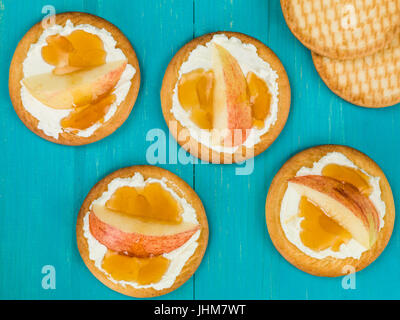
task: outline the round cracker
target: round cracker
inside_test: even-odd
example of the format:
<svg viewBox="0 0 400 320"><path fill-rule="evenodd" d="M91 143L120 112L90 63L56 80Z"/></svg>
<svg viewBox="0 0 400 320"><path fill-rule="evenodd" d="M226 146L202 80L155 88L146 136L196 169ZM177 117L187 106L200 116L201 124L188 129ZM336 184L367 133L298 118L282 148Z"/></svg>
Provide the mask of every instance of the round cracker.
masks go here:
<svg viewBox="0 0 400 320"><path fill-rule="evenodd" d="M370 55L383 48L392 41L393 37L400 32L400 5L398 0L373 0L365 1L353 0L341 1L331 0L327 1L315 0L281 0L281 5L284 17L290 30L302 44L311 50L321 55L335 59L350 59Z"/></svg>
<svg viewBox="0 0 400 320"><path fill-rule="evenodd" d="M391 106L400 102L400 34L398 34L388 46L372 55L352 60L340 60L327 58L314 53L312 53L313 61L317 71L326 85L336 94L345 100L355 105L372 108L378 108Z"/></svg>
<svg viewBox="0 0 400 320"><path fill-rule="evenodd" d="M78 12L68 12L55 15L55 23L60 25L65 26L67 20L71 20L74 25L87 24L94 26L100 29L104 29L111 33L117 44L116 48L120 48L129 61L127 62L137 70L131 81L131 86L127 95L123 101L119 104L115 113L108 121L103 124L89 137L82 137L66 132L60 133L57 140L53 137L46 135L42 130L37 128L39 121L28 112L23 105L20 94L21 90L21 86L20 82L23 78L23 63L31 45L37 42L44 30L41 21L34 25L24 36L18 44L11 62L9 73L9 90L12 103L15 110L18 116L25 125L33 132L39 136L49 141L60 144L69 145L82 145L91 143L99 140L109 135L119 128L128 117L132 109L137 97L140 85L140 73L139 64L135 53L129 41L118 28L109 22L99 17L90 14Z"/></svg>
<svg viewBox="0 0 400 320"><path fill-rule="evenodd" d="M281 62L274 52L261 42L256 39L241 33L233 32L215 32L196 38L185 45L178 51L169 64L164 76L160 95L163 114L171 133L177 141L183 148L194 156L208 162L217 163L225 163L240 162L253 157L259 154L268 148L278 136L284 127L289 114L291 95L289 80L285 70ZM199 45L204 45L211 40L215 34L225 34L228 38L233 37L239 38L243 43L253 44L257 49L258 55L271 66L271 68L277 72L278 76L279 99L277 120L269 129L265 134L260 137L260 141L252 148L247 148L241 145L234 154L228 153L218 152L207 147L196 140L188 134L188 130L177 120L171 111L173 92L179 77L179 71L182 65L188 58L191 52Z"/></svg>
<svg viewBox="0 0 400 320"><path fill-rule="evenodd" d="M364 154L350 147L337 145L323 145L304 150L287 161L278 172L274 178L269 189L266 201L266 220L269 234L272 241L276 248L286 260L301 270L317 276L335 277L344 275L349 271L348 266L354 267L356 271L360 271L374 261L382 252L386 246L391 236L394 224L395 214L395 207L392 192L389 183L381 169L374 161ZM318 259L308 256L287 239L281 225L280 218L281 203L287 188L289 179L295 176L298 170L302 167L312 167L314 163L330 152L339 152L343 154L357 166L363 169L372 176L379 177L380 181L381 197L386 206L386 210L384 218L384 225L378 234L378 238L372 248L364 252L359 259L350 258L342 259L327 257L323 259Z"/></svg>
<svg viewBox="0 0 400 320"><path fill-rule="evenodd" d="M177 176L169 171L155 166L143 165L137 165L120 169L110 174L98 182L89 192L82 205L77 218L76 232L78 249L84 262L92 274L105 285L111 289L118 292L129 296L142 298L160 296L175 290L188 280L194 273L200 264L204 255L207 246L209 233L207 218L202 202L196 193L187 183ZM201 230L200 236L197 241L198 245L194 253L186 262L180 273L171 287L159 290L153 288L137 289L128 285L117 284L108 279L106 275L96 267L93 261L89 258L89 254L87 240L84 236L83 227L83 218L89 210L91 203L102 195L106 191L110 182L117 178L123 178L132 177L136 173L140 173L146 179L151 178L160 179L165 178L167 185L181 197L185 199L195 210Z"/></svg>

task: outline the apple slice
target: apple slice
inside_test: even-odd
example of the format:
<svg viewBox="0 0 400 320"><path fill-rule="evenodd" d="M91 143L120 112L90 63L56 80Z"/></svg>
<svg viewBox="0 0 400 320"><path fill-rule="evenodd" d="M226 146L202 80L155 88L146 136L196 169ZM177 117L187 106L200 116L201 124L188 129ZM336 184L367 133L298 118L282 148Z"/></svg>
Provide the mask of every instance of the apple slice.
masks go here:
<svg viewBox="0 0 400 320"><path fill-rule="evenodd" d="M376 240L379 230L379 216L374 206L368 197L360 193L359 190L350 184L329 177L313 175L295 177L289 180L289 184L295 188L301 195L305 196L321 208L329 217L335 221L350 233L355 240L368 249L373 245Z"/></svg>
<svg viewBox="0 0 400 320"><path fill-rule="evenodd" d="M215 43L212 48L212 61L215 78L215 82L213 98L213 142L218 145L233 146L241 145L246 140L252 125L252 121L251 108L247 91L247 82L239 64L233 56L223 47Z"/></svg>
<svg viewBox="0 0 400 320"><path fill-rule="evenodd" d="M170 252L178 248L191 238L192 235L199 229L199 225L185 222L178 224L174 224L151 222L138 218L112 211L101 205L93 204L89 217L90 231L95 238L109 249L126 254L131 256L142 257L154 256Z"/></svg>
<svg viewBox="0 0 400 320"><path fill-rule="evenodd" d="M68 109L88 104L96 100L113 89L119 80L127 64L127 60L120 60L105 64L101 66L84 71L80 71L65 75L55 75L52 73L41 74L26 78L22 81L25 86L34 97L44 104L55 109Z"/></svg>

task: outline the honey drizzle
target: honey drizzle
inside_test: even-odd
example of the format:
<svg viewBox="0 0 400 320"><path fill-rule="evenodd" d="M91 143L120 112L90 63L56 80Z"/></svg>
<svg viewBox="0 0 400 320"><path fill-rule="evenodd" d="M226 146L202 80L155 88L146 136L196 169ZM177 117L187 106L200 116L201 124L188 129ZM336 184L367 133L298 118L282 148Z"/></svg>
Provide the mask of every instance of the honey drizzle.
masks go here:
<svg viewBox="0 0 400 320"><path fill-rule="evenodd" d="M325 176L337 179L338 180L349 183L356 187L359 191L365 195L369 196L372 192L372 188L369 182L369 177L361 171L357 169L346 166L335 164L327 164L322 170L322 175Z"/></svg>
<svg viewBox="0 0 400 320"><path fill-rule="evenodd" d="M257 127L259 129L263 129L265 120L270 112L271 98L271 94L267 85L264 81L255 74L253 72L249 72L246 77L248 86L248 91L250 102L252 109L253 126Z"/></svg>

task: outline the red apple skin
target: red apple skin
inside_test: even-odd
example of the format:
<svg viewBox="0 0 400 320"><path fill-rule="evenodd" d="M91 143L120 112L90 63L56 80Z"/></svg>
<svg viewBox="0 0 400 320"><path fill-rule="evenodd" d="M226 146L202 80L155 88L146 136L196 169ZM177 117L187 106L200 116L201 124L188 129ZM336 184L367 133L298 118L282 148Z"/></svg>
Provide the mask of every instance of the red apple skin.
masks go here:
<svg viewBox="0 0 400 320"><path fill-rule="evenodd" d="M140 257L146 257L155 256L170 252L180 247L192 237L192 236L200 227L198 226L190 230L182 232L177 234L164 236L156 236L144 235L137 233L127 233L107 224L102 221L91 211L89 215L89 220L90 232L98 241L109 249L118 252L131 256Z"/></svg>

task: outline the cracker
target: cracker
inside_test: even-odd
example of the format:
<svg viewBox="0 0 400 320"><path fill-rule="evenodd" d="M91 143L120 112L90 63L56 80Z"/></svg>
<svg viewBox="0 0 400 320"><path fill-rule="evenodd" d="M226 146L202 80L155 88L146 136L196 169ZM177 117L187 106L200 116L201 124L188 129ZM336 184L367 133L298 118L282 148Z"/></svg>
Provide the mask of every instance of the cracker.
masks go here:
<svg viewBox="0 0 400 320"><path fill-rule="evenodd" d="M352 60L341 60L326 58L314 53L312 55L314 64L323 81L333 92L345 100L356 105L373 108L387 107L396 104L400 102L400 34L398 34L388 46L372 55Z"/></svg>
<svg viewBox="0 0 400 320"><path fill-rule="evenodd" d="M266 201L266 220L269 234L272 241L276 248L286 260L301 270L317 276L335 277L344 275L347 271L346 266L353 266L357 272L371 264L382 252L386 246L391 236L394 224L395 214L394 200L390 186L384 174L377 164L366 155L356 150L349 147L336 145L322 145L305 150L299 153L287 161L278 172L274 178L269 189ZM281 203L287 188L288 180L296 175L297 171L303 166L312 167L313 163L317 161L330 152L339 152L343 154L353 162L357 166L363 169L372 176L380 178L381 197L386 206L386 212L384 218L384 226L379 232L377 240L372 248L362 253L360 259L348 258L344 259L340 259L332 257L327 257L323 259L316 259L305 254L287 239L281 225L280 217Z"/></svg>

